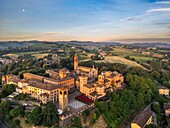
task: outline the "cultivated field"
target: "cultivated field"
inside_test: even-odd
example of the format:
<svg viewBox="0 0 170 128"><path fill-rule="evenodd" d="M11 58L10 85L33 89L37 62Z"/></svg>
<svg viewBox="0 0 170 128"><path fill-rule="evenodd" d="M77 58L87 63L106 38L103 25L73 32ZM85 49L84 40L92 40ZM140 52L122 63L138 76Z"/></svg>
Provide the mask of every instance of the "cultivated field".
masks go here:
<svg viewBox="0 0 170 128"><path fill-rule="evenodd" d="M117 56L108 56L107 58L106 56L104 60L97 60L94 62L99 63L104 62L105 63L109 63L107 62L112 63L120 63L128 65L130 67L132 66L136 66L144 68L144 67L139 64L138 63L124 58Z"/></svg>
<svg viewBox="0 0 170 128"><path fill-rule="evenodd" d="M139 63L144 63L148 61L149 60L153 60L153 58L151 57L139 56L130 56L131 58L135 58L135 60L141 62Z"/></svg>
<svg viewBox="0 0 170 128"><path fill-rule="evenodd" d="M19 55L15 54L6 54L2 56L7 56L11 58L18 58Z"/></svg>
<svg viewBox="0 0 170 128"><path fill-rule="evenodd" d="M33 56L38 59L41 58L42 58L48 55L48 53L32 52L22 52L22 53L8 54L3 55L3 56L7 56L11 58L17 58L18 56L29 55L29 54Z"/></svg>

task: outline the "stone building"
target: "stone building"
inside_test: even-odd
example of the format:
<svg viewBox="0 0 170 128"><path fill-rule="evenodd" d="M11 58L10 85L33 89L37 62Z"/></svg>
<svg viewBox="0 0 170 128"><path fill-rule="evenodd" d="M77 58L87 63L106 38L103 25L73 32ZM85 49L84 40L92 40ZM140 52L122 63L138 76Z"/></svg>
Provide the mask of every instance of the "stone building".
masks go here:
<svg viewBox="0 0 170 128"><path fill-rule="evenodd" d="M93 64L92 68L83 66L78 66L78 58L77 54L75 54L74 59L74 71L75 71L77 75L83 75L87 76L91 79L94 79L98 77L98 68L95 68Z"/></svg>
<svg viewBox="0 0 170 128"><path fill-rule="evenodd" d="M42 76L37 75L29 73L23 73L24 79L21 79L14 75L11 75L3 76L3 79L4 83L13 84L15 84L19 91L20 91L25 94L29 94L33 97L40 101L41 101L41 103L45 104L50 101L54 102L54 103L58 102L59 106L59 108L63 110L67 108L68 104L68 89L74 87L74 78L69 77L65 76L65 72L64 74L62 70L61 75L61 79L56 80L58 79L49 78Z"/></svg>

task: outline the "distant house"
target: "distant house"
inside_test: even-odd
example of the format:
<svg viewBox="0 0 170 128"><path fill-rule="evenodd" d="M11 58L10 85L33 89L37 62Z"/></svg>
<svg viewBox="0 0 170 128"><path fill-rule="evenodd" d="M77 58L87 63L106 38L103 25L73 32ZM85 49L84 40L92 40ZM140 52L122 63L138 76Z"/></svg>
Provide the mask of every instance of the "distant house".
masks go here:
<svg viewBox="0 0 170 128"><path fill-rule="evenodd" d="M154 53L152 56L152 57L157 58L163 58L164 56L165 55L161 54Z"/></svg>
<svg viewBox="0 0 170 128"><path fill-rule="evenodd" d="M139 114L139 115L134 118L134 119L131 123L131 128L144 128L148 125L152 123L153 117L153 112L149 111L147 112L143 112Z"/></svg>
<svg viewBox="0 0 170 128"><path fill-rule="evenodd" d="M150 55L152 53L150 52L142 52L143 55Z"/></svg>
<svg viewBox="0 0 170 128"><path fill-rule="evenodd" d="M170 103L164 103L164 107L165 115L168 116L170 115Z"/></svg>
<svg viewBox="0 0 170 128"><path fill-rule="evenodd" d="M169 93L169 89L166 87L162 86L158 86L159 94L162 95L167 95L168 97Z"/></svg>
<svg viewBox="0 0 170 128"><path fill-rule="evenodd" d="M107 53L103 51L99 53L99 54L103 56L107 56Z"/></svg>

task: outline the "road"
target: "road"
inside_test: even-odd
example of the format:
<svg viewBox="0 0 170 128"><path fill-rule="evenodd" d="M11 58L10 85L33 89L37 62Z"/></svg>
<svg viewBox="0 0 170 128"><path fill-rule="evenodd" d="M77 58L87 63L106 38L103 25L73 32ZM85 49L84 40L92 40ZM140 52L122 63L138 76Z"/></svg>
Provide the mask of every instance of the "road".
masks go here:
<svg viewBox="0 0 170 128"><path fill-rule="evenodd" d="M1 116L0 117L0 128L13 128L10 126L9 125L7 122L3 120Z"/></svg>

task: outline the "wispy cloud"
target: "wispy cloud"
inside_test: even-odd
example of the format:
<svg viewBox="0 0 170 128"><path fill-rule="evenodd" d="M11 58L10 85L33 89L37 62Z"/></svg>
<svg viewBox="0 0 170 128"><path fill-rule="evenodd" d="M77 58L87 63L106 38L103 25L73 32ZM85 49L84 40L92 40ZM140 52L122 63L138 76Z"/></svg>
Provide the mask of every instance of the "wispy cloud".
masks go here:
<svg viewBox="0 0 170 128"><path fill-rule="evenodd" d="M135 17L124 18L126 19L121 19L120 22L133 21L142 21L143 19L144 18L137 16L133 16Z"/></svg>
<svg viewBox="0 0 170 128"><path fill-rule="evenodd" d="M156 2L153 4L170 4L170 1L158 1L160 2Z"/></svg>
<svg viewBox="0 0 170 128"><path fill-rule="evenodd" d="M166 22L161 22L159 23L155 23L154 25L161 27L170 28L170 23Z"/></svg>
<svg viewBox="0 0 170 128"><path fill-rule="evenodd" d="M154 9L150 9L146 11L147 13L156 12L165 12L170 11L170 8L158 8Z"/></svg>

